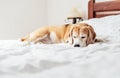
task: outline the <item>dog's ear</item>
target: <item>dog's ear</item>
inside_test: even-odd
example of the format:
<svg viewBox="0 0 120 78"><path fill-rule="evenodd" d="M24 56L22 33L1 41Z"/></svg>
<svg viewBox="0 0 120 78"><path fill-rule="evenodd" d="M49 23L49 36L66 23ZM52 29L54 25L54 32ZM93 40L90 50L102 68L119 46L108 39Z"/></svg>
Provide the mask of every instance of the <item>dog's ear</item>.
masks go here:
<svg viewBox="0 0 120 78"><path fill-rule="evenodd" d="M73 31L73 26L72 25L70 29L69 30L69 32L68 30L64 37L64 42L67 43L72 44L73 43L72 39Z"/></svg>
<svg viewBox="0 0 120 78"><path fill-rule="evenodd" d="M72 27L69 32L69 37L72 37L73 33L73 31L74 27Z"/></svg>
<svg viewBox="0 0 120 78"><path fill-rule="evenodd" d="M87 40L87 45L92 44L95 42L96 33L95 33L93 28L90 26L89 25L88 30L89 32Z"/></svg>
<svg viewBox="0 0 120 78"><path fill-rule="evenodd" d="M72 38L73 32L73 28L75 28L71 26L71 27L68 33L67 43L72 44L73 44L73 39Z"/></svg>

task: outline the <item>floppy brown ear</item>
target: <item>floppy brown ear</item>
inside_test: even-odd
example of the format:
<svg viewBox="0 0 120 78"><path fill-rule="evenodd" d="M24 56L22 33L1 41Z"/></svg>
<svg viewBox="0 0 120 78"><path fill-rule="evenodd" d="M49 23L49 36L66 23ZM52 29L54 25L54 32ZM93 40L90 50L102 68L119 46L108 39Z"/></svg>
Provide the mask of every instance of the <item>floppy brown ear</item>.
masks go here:
<svg viewBox="0 0 120 78"><path fill-rule="evenodd" d="M87 40L87 45L92 44L95 42L96 33L95 33L93 28L90 26L89 26L88 30L89 32Z"/></svg>
<svg viewBox="0 0 120 78"><path fill-rule="evenodd" d="M69 44L73 45L71 44L73 44L72 34L73 36L73 31L74 27L72 27L69 32L68 34L69 38L69 42L68 40Z"/></svg>
<svg viewBox="0 0 120 78"><path fill-rule="evenodd" d="M73 26L70 26L72 27L68 30L66 32L64 36L64 42L67 43L71 41L67 40L72 36Z"/></svg>
<svg viewBox="0 0 120 78"><path fill-rule="evenodd" d="M70 38L71 36L72 38L73 32L74 27L73 26L70 30L69 35Z"/></svg>

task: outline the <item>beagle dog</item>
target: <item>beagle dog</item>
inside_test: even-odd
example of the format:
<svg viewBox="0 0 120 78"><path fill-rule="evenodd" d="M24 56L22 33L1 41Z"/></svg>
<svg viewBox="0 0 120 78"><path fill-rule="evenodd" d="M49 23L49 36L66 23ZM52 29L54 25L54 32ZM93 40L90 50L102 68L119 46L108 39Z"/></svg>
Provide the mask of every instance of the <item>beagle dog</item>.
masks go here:
<svg viewBox="0 0 120 78"><path fill-rule="evenodd" d="M96 33L95 33L93 28L89 25L84 23L80 23L76 24L68 24L60 26L50 26L42 27L38 29L26 36L22 38L21 39L22 42L26 42L27 40L27 44L34 43L36 44L37 43L49 44L58 43L67 43L73 45L75 47L84 47L95 42Z"/></svg>
<svg viewBox="0 0 120 78"><path fill-rule="evenodd" d="M70 43L67 41L70 41L70 35L69 34L73 27L72 24L65 24L67 25L57 26L48 26L42 27L34 31L28 35L22 38L21 39L22 42L27 42L27 44L34 43L36 44L37 43L49 44L58 43Z"/></svg>
<svg viewBox="0 0 120 78"><path fill-rule="evenodd" d="M74 24L76 25L72 28L70 36L72 37L72 45L75 47L84 47L90 44L93 44L94 43L96 39L94 38L96 38L96 34L93 28L91 28L93 27L85 23L77 23L79 24Z"/></svg>

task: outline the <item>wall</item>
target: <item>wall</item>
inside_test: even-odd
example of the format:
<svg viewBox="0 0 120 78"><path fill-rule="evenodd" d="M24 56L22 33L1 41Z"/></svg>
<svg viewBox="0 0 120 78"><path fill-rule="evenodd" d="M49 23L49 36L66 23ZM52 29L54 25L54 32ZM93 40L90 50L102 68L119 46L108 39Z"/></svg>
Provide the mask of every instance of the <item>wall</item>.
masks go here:
<svg viewBox="0 0 120 78"><path fill-rule="evenodd" d="M46 1L48 0L0 0L0 39L16 39L21 37L29 33L39 27L47 24L47 6Z"/></svg>
<svg viewBox="0 0 120 78"><path fill-rule="evenodd" d="M87 18L87 8L88 0L48 0L48 24L60 24L64 23L64 19L66 19L66 17L70 11L71 9L71 8L75 7L80 11L78 12L82 12L81 13L86 20Z"/></svg>
<svg viewBox="0 0 120 78"><path fill-rule="evenodd" d="M71 9L71 8L76 7L80 11L83 16L84 19L87 19L87 16L88 0L0 0L0 40L3 39L16 39L20 38L34 30L40 27L40 26L51 25L57 25L65 23L66 16L67 16ZM106 1L104 0L96 0L99 1Z"/></svg>
<svg viewBox="0 0 120 78"><path fill-rule="evenodd" d="M56 25L65 23L66 16L69 14L70 10L74 7L76 7L78 10L82 15L84 19L87 19L88 17L88 1L90 0L48 0L48 23L49 25L56 24ZM109 0L96 0L96 2L107 1L111 1Z"/></svg>

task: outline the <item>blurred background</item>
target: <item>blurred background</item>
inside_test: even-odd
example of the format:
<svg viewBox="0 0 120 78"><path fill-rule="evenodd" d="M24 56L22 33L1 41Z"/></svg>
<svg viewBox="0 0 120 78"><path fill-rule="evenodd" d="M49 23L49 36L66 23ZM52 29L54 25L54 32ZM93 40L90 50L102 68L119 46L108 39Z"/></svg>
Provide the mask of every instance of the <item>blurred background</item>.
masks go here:
<svg viewBox="0 0 120 78"><path fill-rule="evenodd" d="M4 40L14 39L18 39L22 37L36 29L42 26L53 25L61 25L65 23L66 16L67 16L72 8L75 7L77 8L81 15L84 20L87 19L88 16L87 15L88 0L0 0L0 40L6 39ZM99 1L107 1L105 0L96 0Z"/></svg>

